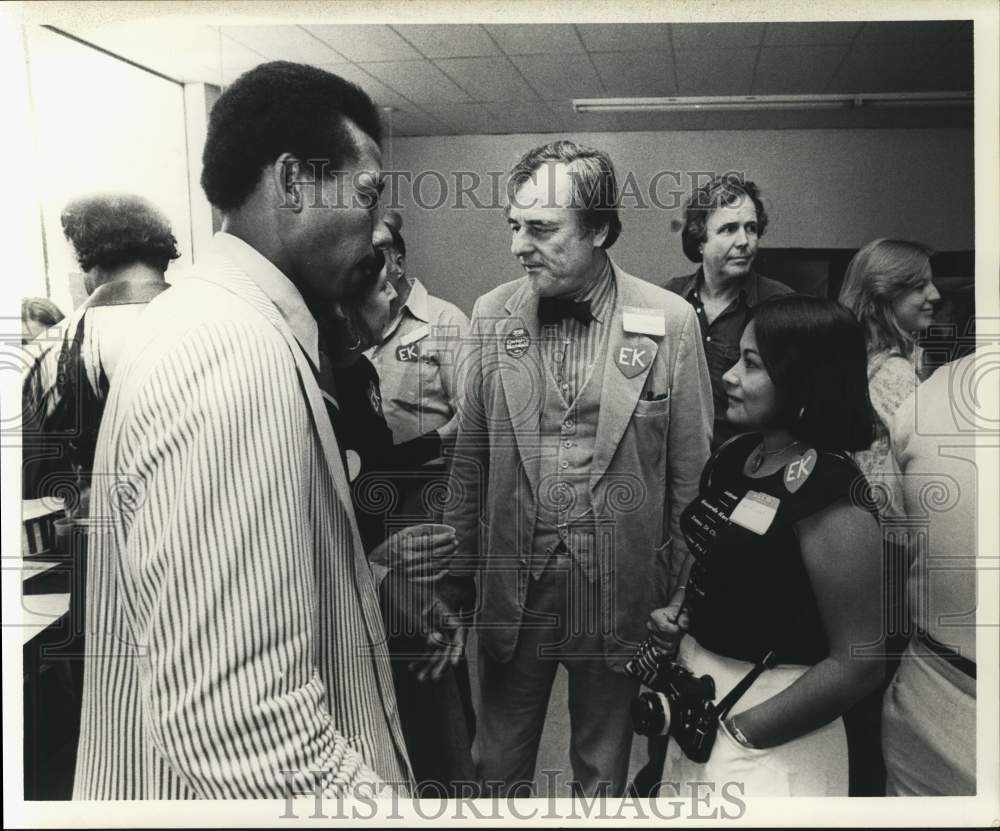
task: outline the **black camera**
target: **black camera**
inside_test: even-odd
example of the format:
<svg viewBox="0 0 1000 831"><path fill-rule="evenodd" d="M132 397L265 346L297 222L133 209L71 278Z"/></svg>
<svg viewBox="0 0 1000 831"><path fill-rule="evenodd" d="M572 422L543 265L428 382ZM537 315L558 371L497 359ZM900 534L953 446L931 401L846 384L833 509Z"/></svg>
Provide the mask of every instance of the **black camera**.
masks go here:
<svg viewBox="0 0 1000 831"><path fill-rule="evenodd" d="M710 757L718 729L720 714L714 703L716 693L714 680L708 675L697 677L687 669L666 657L663 651L651 638L647 638L625 666L625 673L641 682L652 691L640 694L631 704L631 720L636 734L647 736L672 736L689 759L698 763L705 763Z"/></svg>

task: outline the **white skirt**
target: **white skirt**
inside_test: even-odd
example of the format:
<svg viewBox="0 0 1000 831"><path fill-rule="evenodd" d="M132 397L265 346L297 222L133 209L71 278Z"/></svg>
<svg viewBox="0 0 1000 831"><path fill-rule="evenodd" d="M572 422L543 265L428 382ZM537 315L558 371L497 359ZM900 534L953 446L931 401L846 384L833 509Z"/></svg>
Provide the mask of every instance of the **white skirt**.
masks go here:
<svg viewBox="0 0 1000 831"><path fill-rule="evenodd" d="M717 783L717 788L729 782L742 784L744 797L817 796L847 796L849 782L847 741L842 719L838 719L823 727L782 745L765 749L748 749L739 744L720 726L710 759L704 764L695 763L686 757L674 740L669 741L663 780L679 785L678 792L689 792L691 782ZM718 655L703 648L688 635L680 644L679 661L698 676L708 673L715 681L717 703L751 670L752 664ZM806 672L810 667L797 665L782 665L763 672L732 708L730 716L747 710L783 691Z"/></svg>

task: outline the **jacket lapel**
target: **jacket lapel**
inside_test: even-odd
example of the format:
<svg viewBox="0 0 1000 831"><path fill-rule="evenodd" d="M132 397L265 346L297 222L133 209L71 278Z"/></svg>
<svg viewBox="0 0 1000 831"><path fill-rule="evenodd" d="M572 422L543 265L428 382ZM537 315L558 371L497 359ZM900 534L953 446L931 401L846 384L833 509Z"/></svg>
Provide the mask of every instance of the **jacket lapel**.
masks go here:
<svg viewBox="0 0 1000 831"><path fill-rule="evenodd" d="M364 612L364 621L374 655L378 657L376 677L379 681L382 705L401 760L407 760L405 744L392 708L395 694L391 678L388 674L388 655L385 635L371 568L367 559L356 522L349 486L330 419L313 368L291 330L274 305L248 275L226 258L209 256L187 279L201 279L224 288L256 309L280 332L294 357L300 381L311 411L319 440L334 483L336 495L348 519L351 537L356 590Z"/></svg>
<svg viewBox="0 0 1000 831"><path fill-rule="evenodd" d="M371 574L354 516L349 485L333 430L313 368L291 330L272 303L248 275L224 257L218 257L196 269L191 275L191 279L201 279L220 286L236 295L258 310L281 334L294 358L302 386L308 402L321 446L334 482L336 493L349 516L355 556L355 564L359 574Z"/></svg>
<svg viewBox="0 0 1000 831"><path fill-rule="evenodd" d="M591 471L590 487L593 491L607 471L630 420L658 350L658 342L649 336L625 332L623 326L623 307L641 305L642 301L636 294L631 284L632 278L612 263L617 284L617 299L609 322L610 328L601 399L599 422Z"/></svg>
<svg viewBox="0 0 1000 831"><path fill-rule="evenodd" d="M520 455L533 491L536 495L540 466L539 419L544 400L545 378L541 350L540 327L538 319L538 299L526 281L504 304L509 316L497 325L497 347L501 370L500 375L512 428L515 435ZM527 349L521 354L521 345L527 337Z"/></svg>

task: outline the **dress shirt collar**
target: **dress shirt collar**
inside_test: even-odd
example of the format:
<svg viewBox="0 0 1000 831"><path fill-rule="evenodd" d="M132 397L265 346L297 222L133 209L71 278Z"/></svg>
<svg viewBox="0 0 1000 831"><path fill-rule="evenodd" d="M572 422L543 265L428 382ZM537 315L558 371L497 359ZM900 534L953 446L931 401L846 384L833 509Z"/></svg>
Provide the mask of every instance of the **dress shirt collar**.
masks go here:
<svg viewBox="0 0 1000 831"><path fill-rule="evenodd" d="M740 303L752 308L758 304L760 291L759 276L755 270L751 269L737 296ZM700 292L704 282L704 275L703 268L699 267L697 271L692 275L684 295L690 302L697 295L700 299Z"/></svg>
<svg viewBox="0 0 1000 831"><path fill-rule="evenodd" d="M213 250L234 263L257 285L278 310L314 367L319 368L318 327L300 292L284 273L248 243L230 233L220 232L213 237Z"/></svg>
<svg viewBox="0 0 1000 831"><path fill-rule="evenodd" d="M430 316L428 306L428 293L426 289L418 279L414 278L411 289L403 308L408 310L417 319L426 323L430 323Z"/></svg>
<svg viewBox="0 0 1000 831"><path fill-rule="evenodd" d="M591 307L591 315L595 321L603 323L611 301L614 282L613 268L609 257L605 257L605 265L603 271L594 284L587 292L580 296L569 298L578 301L590 301Z"/></svg>
<svg viewBox="0 0 1000 831"><path fill-rule="evenodd" d="M400 309L395 318L388 323L381 337L381 344L385 344L393 336L400 325L407 311L415 319L425 323L431 323L428 301L429 296L427 290L418 279L414 278L407 300Z"/></svg>

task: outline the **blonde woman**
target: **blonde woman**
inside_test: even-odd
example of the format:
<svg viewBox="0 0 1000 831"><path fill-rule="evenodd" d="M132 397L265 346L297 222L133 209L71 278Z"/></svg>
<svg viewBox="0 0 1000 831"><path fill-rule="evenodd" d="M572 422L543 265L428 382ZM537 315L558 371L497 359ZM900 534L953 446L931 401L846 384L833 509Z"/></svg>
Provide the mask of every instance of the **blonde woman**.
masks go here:
<svg viewBox="0 0 1000 831"><path fill-rule="evenodd" d="M874 439L869 447L852 454L857 465L874 484L886 476L891 452L890 429L895 413L920 382L917 338L932 322L935 305L941 298L932 280L929 249L919 243L877 238L860 249L849 264L839 300L855 314L865 333L867 349L867 371L869 395L875 416ZM886 659L885 676L887 681L894 675L907 640L906 578L911 552L889 540L882 540L883 646ZM852 793L859 795L877 795L884 792L885 771L878 753L870 753L855 766ZM851 734L879 735L881 728L881 714L876 693L861 702L847 723Z"/></svg>
<svg viewBox="0 0 1000 831"><path fill-rule="evenodd" d="M882 473L890 448L888 427L897 408L919 384L917 338L932 322L935 305L941 298L932 280L929 248L916 243L887 239L876 239L859 250L848 266L839 300L853 312L864 328L867 344L869 393L876 416L875 439L870 447L854 454L855 461L865 474L876 477Z"/></svg>

